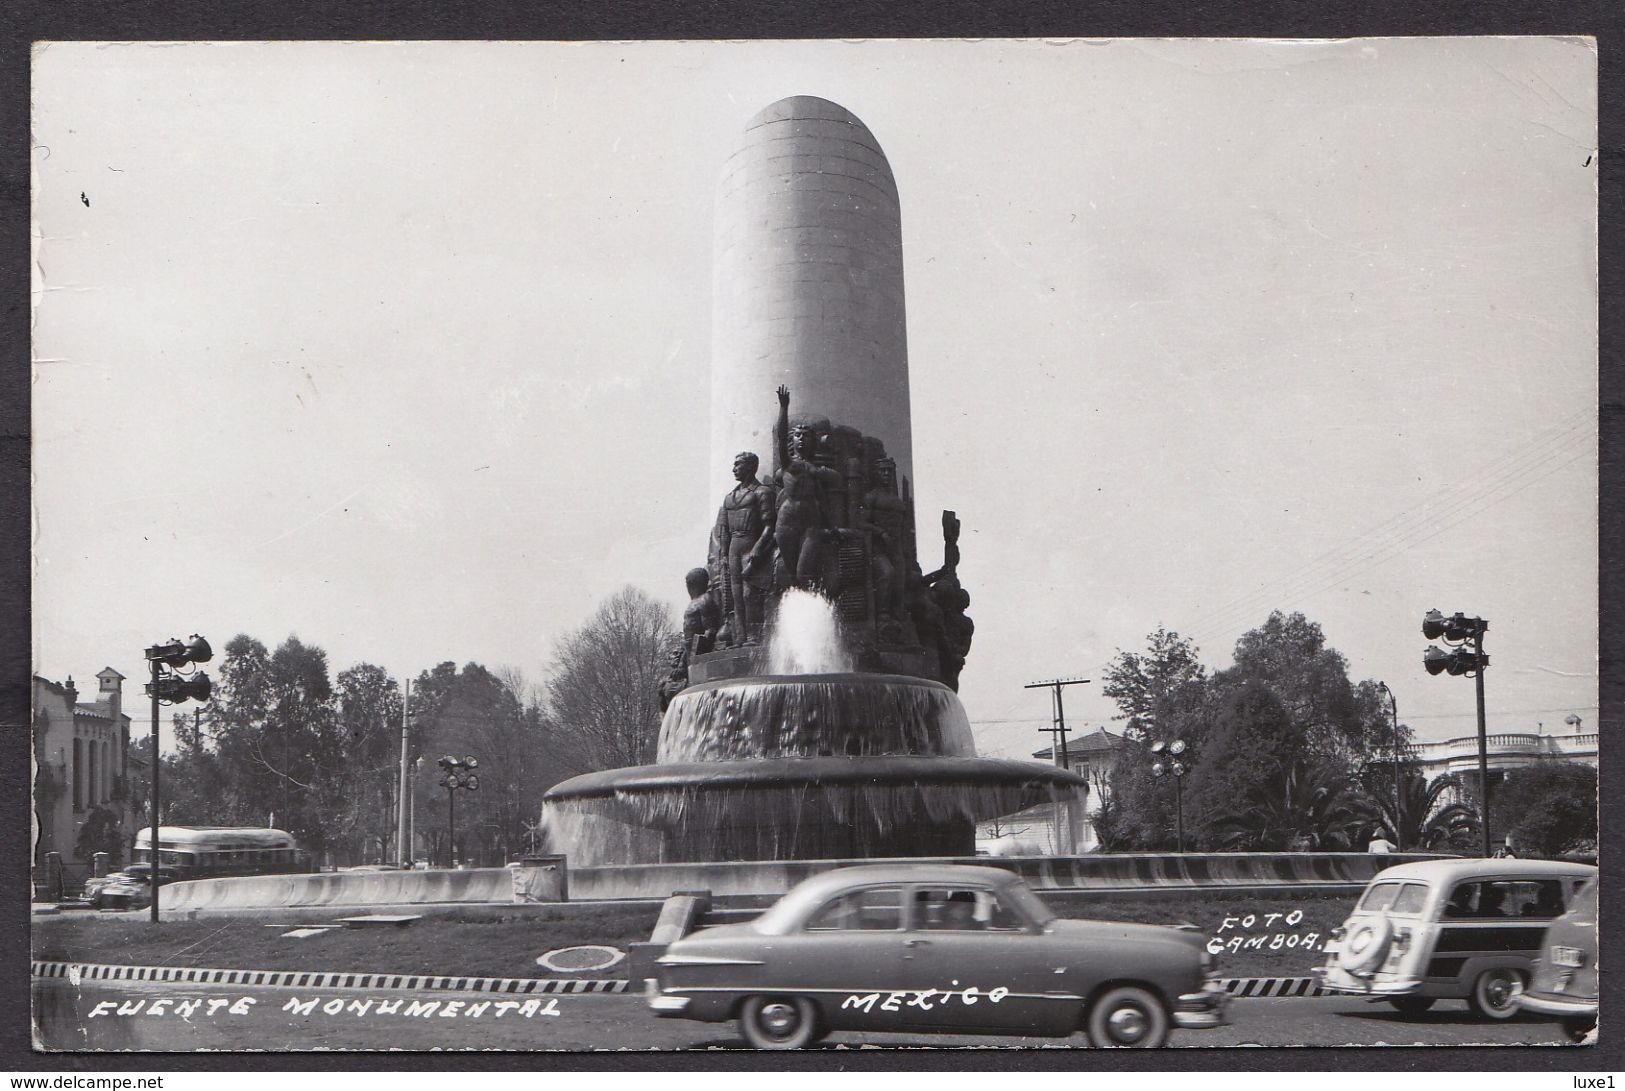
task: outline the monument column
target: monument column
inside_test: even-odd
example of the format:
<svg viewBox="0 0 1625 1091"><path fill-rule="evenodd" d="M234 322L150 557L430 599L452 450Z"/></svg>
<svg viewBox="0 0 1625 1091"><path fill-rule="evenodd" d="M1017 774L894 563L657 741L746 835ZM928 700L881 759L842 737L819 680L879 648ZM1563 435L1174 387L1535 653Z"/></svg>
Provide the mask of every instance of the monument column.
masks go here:
<svg viewBox="0 0 1625 1091"><path fill-rule="evenodd" d="M839 105L816 97L796 96L770 105L748 121L742 143L725 167L717 195L714 279L711 492L720 497L733 486L729 471L735 454L748 450L760 455L764 472L771 471L776 387L793 390L797 417L822 417L880 439L912 491L913 478L899 199L891 169L877 141L861 121Z"/></svg>

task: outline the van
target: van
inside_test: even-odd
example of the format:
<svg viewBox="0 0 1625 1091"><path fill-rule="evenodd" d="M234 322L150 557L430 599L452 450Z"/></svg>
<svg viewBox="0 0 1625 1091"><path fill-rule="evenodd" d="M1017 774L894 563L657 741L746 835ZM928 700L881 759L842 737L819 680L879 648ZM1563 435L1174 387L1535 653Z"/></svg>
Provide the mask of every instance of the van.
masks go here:
<svg viewBox="0 0 1625 1091"><path fill-rule="evenodd" d="M1381 871L1368 883L1347 920L1330 934L1324 965L1314 969L1323 991L1360 995L1390 1004L1402 1014L1421 1014L1441 999L1463 999L1477 1015L1496 1020L1510 1019L1518 1010L1519 996L1531 979L1547 927L1570 906L1581 886L1596 877L1597 869L1586 864L1510 859L1436 860L1395 866Z"/></svg>

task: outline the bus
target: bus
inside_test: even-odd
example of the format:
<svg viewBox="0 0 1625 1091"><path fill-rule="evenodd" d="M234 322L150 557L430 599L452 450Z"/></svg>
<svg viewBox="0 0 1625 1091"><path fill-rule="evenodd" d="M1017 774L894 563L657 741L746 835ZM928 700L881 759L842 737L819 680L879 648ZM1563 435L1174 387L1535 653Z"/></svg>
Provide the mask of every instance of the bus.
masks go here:
<svg viewBox="0 0 1625 1091"><path fill-rule="evenodd" d="M272 828L164 826L157 829L159 865L163 871L173 871L178 881L234 876L307 872L312 871L310 855L298 847L293 837L286 832ZM144 864L149 862L152 836L149 828L138 835L132 861Z"/></svg>

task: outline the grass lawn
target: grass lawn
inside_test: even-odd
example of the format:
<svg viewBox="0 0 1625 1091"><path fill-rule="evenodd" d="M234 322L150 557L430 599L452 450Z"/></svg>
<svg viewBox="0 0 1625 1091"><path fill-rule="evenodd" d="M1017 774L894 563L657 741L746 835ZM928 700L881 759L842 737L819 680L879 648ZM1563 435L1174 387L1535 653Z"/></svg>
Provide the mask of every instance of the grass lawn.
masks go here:
<svg viewBox="0 0 1625 1091"><path fill-rule="evenodd" d="M1329 932L1343 923L1351 909L1356 896L1328 895L1306 896L1230 896L1221 891L1184 898L1131 899L1123 898L1051 898L1048 903L1058 916L1169 925L1185 922L1197 925L1210 940L1223 940L1226 949L1218 953L1219 973L1226 977L1277 976L1308 976L1310 968L1320 963ZM1295 924L1287 924L1289 914L1301 913Z"/></svg>
<svg viewBox="0 0 1625 1091"><path fill-rule="evenodd" d="M536 965L537 956L554 949L585 944L603 944L624 949L629 943L647 941L659 911L656 907L606 908L594 913L534 914L503 919L462 921L426 916L405 927L336 928L308 938L285 938L293 923L273 926L262 920L228 919L152 923L144 917L128 921L96 920L68 915L33 920L31 957L41 960L115 964L265 970L296 970L501 977L617 976L624 973L625 961L609 970L567 975Z"/></svg>
<svg viewBox="0 0 1625 1091"><path fill-rule="evenodd" d="M145 917L129 920L88 919L74 914L33 920L33 958L53 961L235 969L333 971L497 977L572 977L537 966L535 957L550 950L582 944L601 944L622 948L648 939L659 911L653 907L604 909L470 921L425 917L404 928L333 929L302 940L283 936L295 924L269 925L262 920L166 921L154 927ZM1329 931L1344 921L1353 899L1346 897L1232 897L1216 892L1201 897L1144 899L1057 897L1049 901L1057 915L1167 925L1188 921L1227 946L1218 956L1222 976L1305 976L1319 960ZM605 971L585 971L573 977L624 976L625 961ZM1302 913L1293 925L1286 922L1293 912Z"/></svg>

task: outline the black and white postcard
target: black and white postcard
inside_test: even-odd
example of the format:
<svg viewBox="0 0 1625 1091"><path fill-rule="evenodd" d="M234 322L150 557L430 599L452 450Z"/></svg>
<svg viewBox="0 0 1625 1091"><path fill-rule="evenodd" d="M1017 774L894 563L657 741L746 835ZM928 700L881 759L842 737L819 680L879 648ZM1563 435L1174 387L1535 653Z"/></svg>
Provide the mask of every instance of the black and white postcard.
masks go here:
<svg viewBox="0 0 1625 1091"><path fill-rule="evenodd" d="M1598 48L1583 36L1336 39L40 42L32 50L32 1018L37 1051L799 1050L838 1065L860 1047L1076 1049L1268 1046L1522 1046L1574 1052L1598 1040Z"/></svg>

